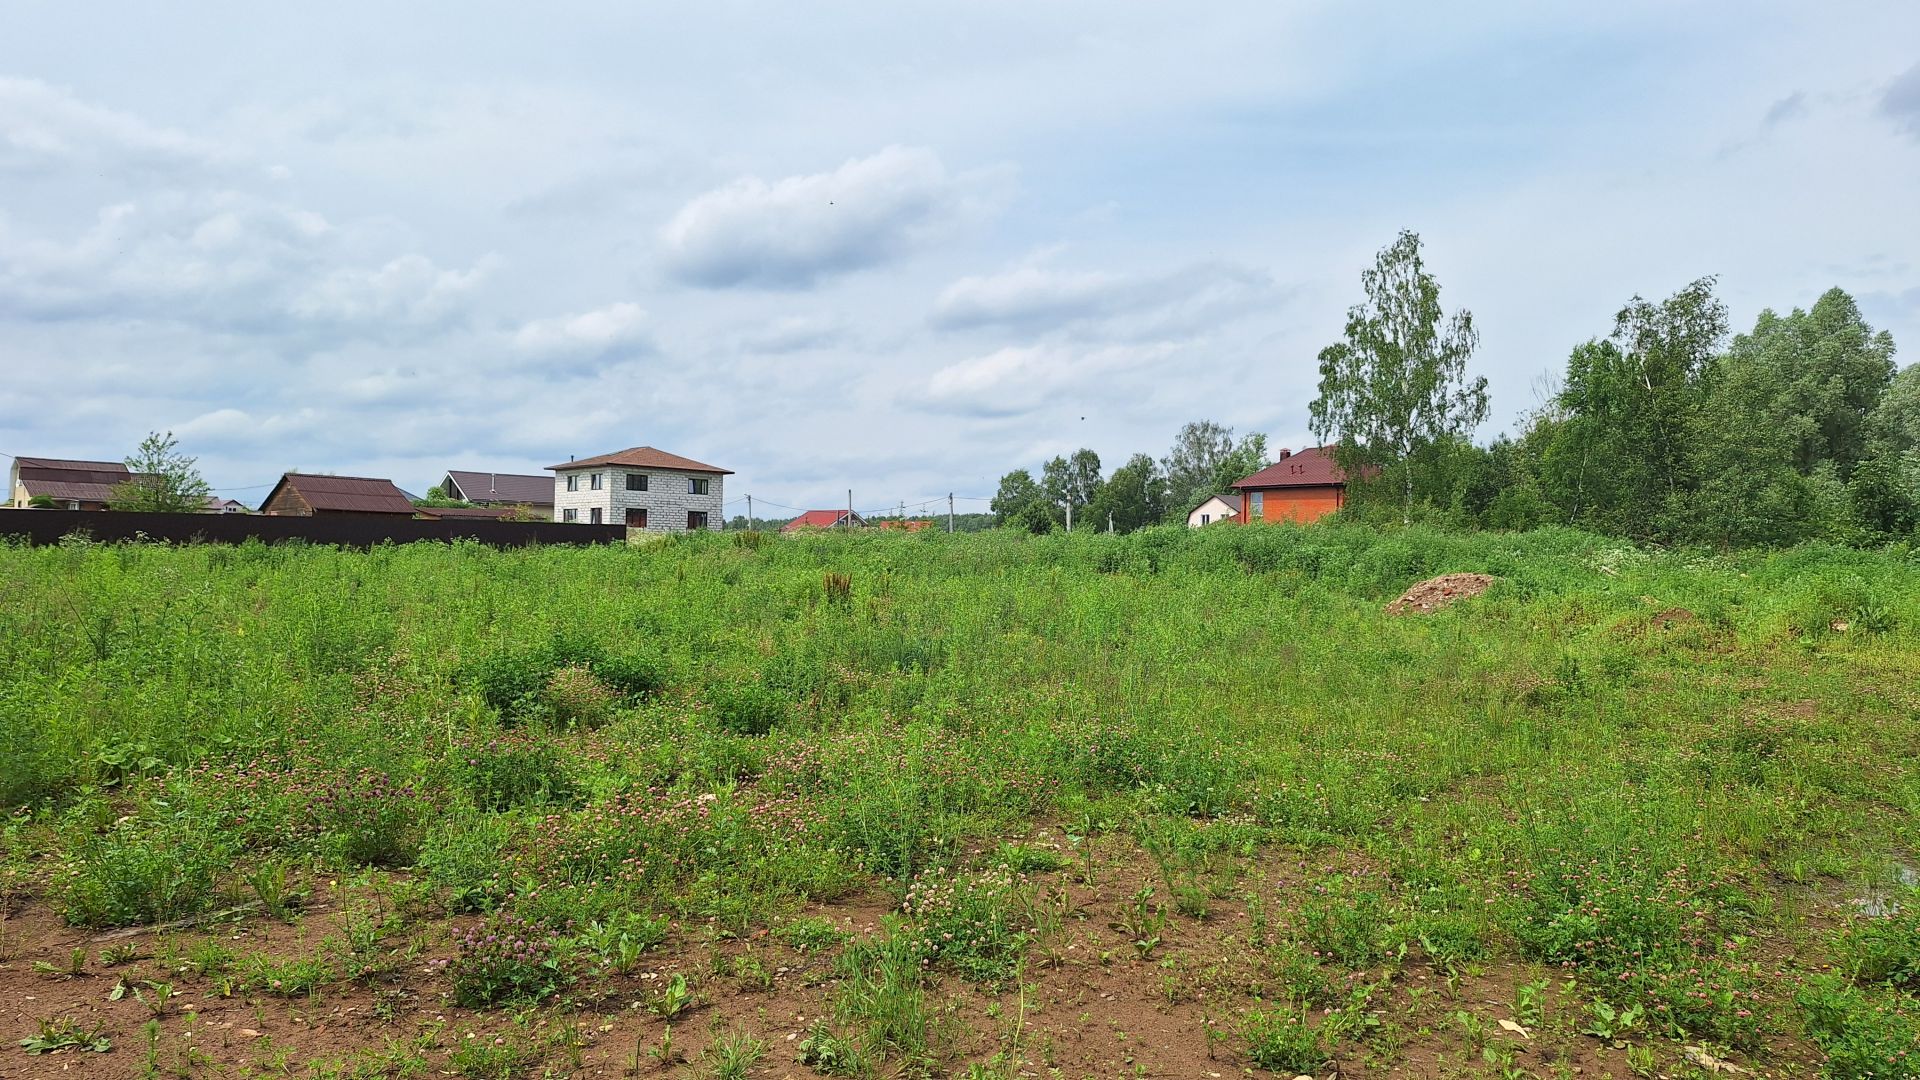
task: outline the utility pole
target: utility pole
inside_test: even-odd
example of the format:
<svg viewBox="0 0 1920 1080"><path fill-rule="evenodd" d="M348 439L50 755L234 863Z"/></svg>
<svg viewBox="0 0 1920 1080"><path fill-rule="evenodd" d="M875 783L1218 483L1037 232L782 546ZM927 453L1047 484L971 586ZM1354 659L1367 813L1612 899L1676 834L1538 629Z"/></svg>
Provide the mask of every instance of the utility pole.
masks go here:
<svg viewBox="0 0 1920 1080"><path fill-rule="evenodd" d="M955 531L954 514L954 495L950 492L948 497L949 507L949 533L951 534Z"/></svg>
<svg viewBox="0 0 1920 1080"><path fill-rule="evenodd" d="M845 527L849 529L853 528L853 494L852 489L848 489L848 498L847 513L844 521Z"/></svg>
<svg viewBox="0 0 1920 1080"><path fill-rule="evenodd" d="M1114 530L1113 514L1110 510L1107 519L1107 532L1109 535L1113 534Z"/></svg>
<svg viewBox="0 0 1920 1080"><path fill-rule="evenodd" d="M904 516L904 501L899 502L898 518L902 524L901 528L904 528L905 517Z"/></svg>
<svg viewBox="0 0 1920 1080"><path fill-rule="evenodd" d="M748 521L747 527L749 531L754 531L753 498L749 493L746 497L748 513L747 517Z"/></svg>
<svg viewBox="0 0 1920 1080"><path fill-rule="evenodd" d="M1066 512L1066 532L1071 533L1072 529L1072 504L1071 500L1066 500L1064 504Z"/></svg>

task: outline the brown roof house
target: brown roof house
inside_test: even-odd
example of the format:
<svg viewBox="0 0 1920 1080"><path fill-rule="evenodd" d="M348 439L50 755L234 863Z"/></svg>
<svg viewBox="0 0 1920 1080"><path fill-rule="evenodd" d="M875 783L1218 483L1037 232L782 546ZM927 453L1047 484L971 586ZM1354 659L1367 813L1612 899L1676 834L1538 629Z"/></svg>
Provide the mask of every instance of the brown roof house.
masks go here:
<svg viewBox="0 0 1920 1080"><path fill-rule="evenodd" d="M858 513L851 510L833 509L835 510L808 510L783 525L780 531L784 533L808 529L827 529L845 527L865 527L869 524Z"/></svg>
<svg viewBox="0 0 1920 1080"><path fill-rule="evenodd" d="M31 457L17 457L11 469L9 506L28 507L34 499L51 500L55 508L80 510L105 510L111 497L113 487L132 481L133 475L124 463Z"/></svg>
<svg viewBox="0 0 1920 1080"><path fill-rule="evenodd" d="M1336 461L1332 447L1314 447L1294 453L1282 448L1279 461L1231 485L1241 496L1241 510L1236 519L1242 523L1289 521L1307 524L1338 510L1344 505L1346 477Z"/></svg>
<svg viewBox="0 0 1920 1080"><path fill-rule="evenodd" d="M283 475L261 506L261 513L276 516L353 515L357 516L414 517L416 509L406 495L389 480L370 478L289 473Z"/></svg>
<svg viewBox="0 0 1920 1080"><path fill-rule="evenodd" d="M547 467L556 474L553 484L553 504L558 521L597 524L624 524L630 528L678 532L721 528L724 523L723 477L731 471L649 447L643 446Z"/></svg>
<svg viewBox="0 0 1920 1080"><path fill-rule="evenodd" d="M524 506L543 511L550 517L554 507L555 485L553 478L547 476L458 470L449 470L439 486L446 497L471 503L477 507L503 507Z"/></svg>

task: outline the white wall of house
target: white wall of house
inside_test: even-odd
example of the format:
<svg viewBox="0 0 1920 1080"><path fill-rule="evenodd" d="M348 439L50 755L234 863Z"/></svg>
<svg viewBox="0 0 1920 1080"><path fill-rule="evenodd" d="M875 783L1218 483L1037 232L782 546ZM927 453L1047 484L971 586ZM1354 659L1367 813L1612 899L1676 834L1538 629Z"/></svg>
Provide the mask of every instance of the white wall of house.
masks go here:
<svg viewBox="0 0 1920 1080"><path fill-rule="evenodd" d="M723 476L719 474L614 465L602 465L579 469L556 470L554 521L568 523L570 511L576 523L592 523L594 510L599 509L602 523L640 527L638 510L646 510L645 528L650 531L687 532L690 512L707 514L706 529L723 528ZM645 477L645 490L638 490L629 487L628 476ZM691 481L705 481L705 493L690 492ZM569 477L573 478L573 488L569 490ZM593 486L597 475L599 487Z"/></svg>
<svg viewBox="0 0 1920 1080"><path fill-rule="evenodd" d="M1217 496L1211 498L1189 513L1188 526L1195 528L1232 518L1236 512L1229 505Z"/></svg>

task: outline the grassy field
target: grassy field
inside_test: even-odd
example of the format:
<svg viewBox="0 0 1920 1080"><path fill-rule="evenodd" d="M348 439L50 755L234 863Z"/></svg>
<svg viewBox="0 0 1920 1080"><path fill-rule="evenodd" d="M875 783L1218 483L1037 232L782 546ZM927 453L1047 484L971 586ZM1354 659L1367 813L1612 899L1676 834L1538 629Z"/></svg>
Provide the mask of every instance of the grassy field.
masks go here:
<svg viewBox="0 0 1920 1080"><path fill-rule="evenodd" d="M1096 536L710 535L627 549L493 550L425 544L360 553L297 547L0 547L6 590L0 625L0 1075L458 1076L1219 1076L1252 1073L1446 1076L1919 1075L1920 895L1913 894L1920 787L1920 557L1819 547L1731 557L1646 552L1574 531L1487 535L1274 527ZM1387 616L1382 607L1413 582L1450 570L1494 574L1490 592L1429 615Z"/></svg>

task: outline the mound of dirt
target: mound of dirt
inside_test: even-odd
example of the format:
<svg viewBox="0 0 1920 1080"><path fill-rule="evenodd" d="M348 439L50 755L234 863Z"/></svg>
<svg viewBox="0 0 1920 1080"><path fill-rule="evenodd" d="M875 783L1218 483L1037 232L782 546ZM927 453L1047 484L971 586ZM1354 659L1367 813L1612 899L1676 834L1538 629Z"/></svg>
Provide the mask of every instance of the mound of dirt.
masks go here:
<svg viewBox="0 0 1920 1080"><path fill-rule="evenodd" d="M1670 629L1693 622L1698 618L1692 611L1683 607L1670 607L1654 615L1651 620L1653 625L1666 629Z"/></svg>
<svg viewBox="0 0 1920 1080"><path fill-rule="evenodd" d="M1384 609L1389 615L1424 614L1446 607L1460 600L1482 594L1496 581L1491 575L1475 573L1458 573L1439 576L1416 584Z"/></svg>

